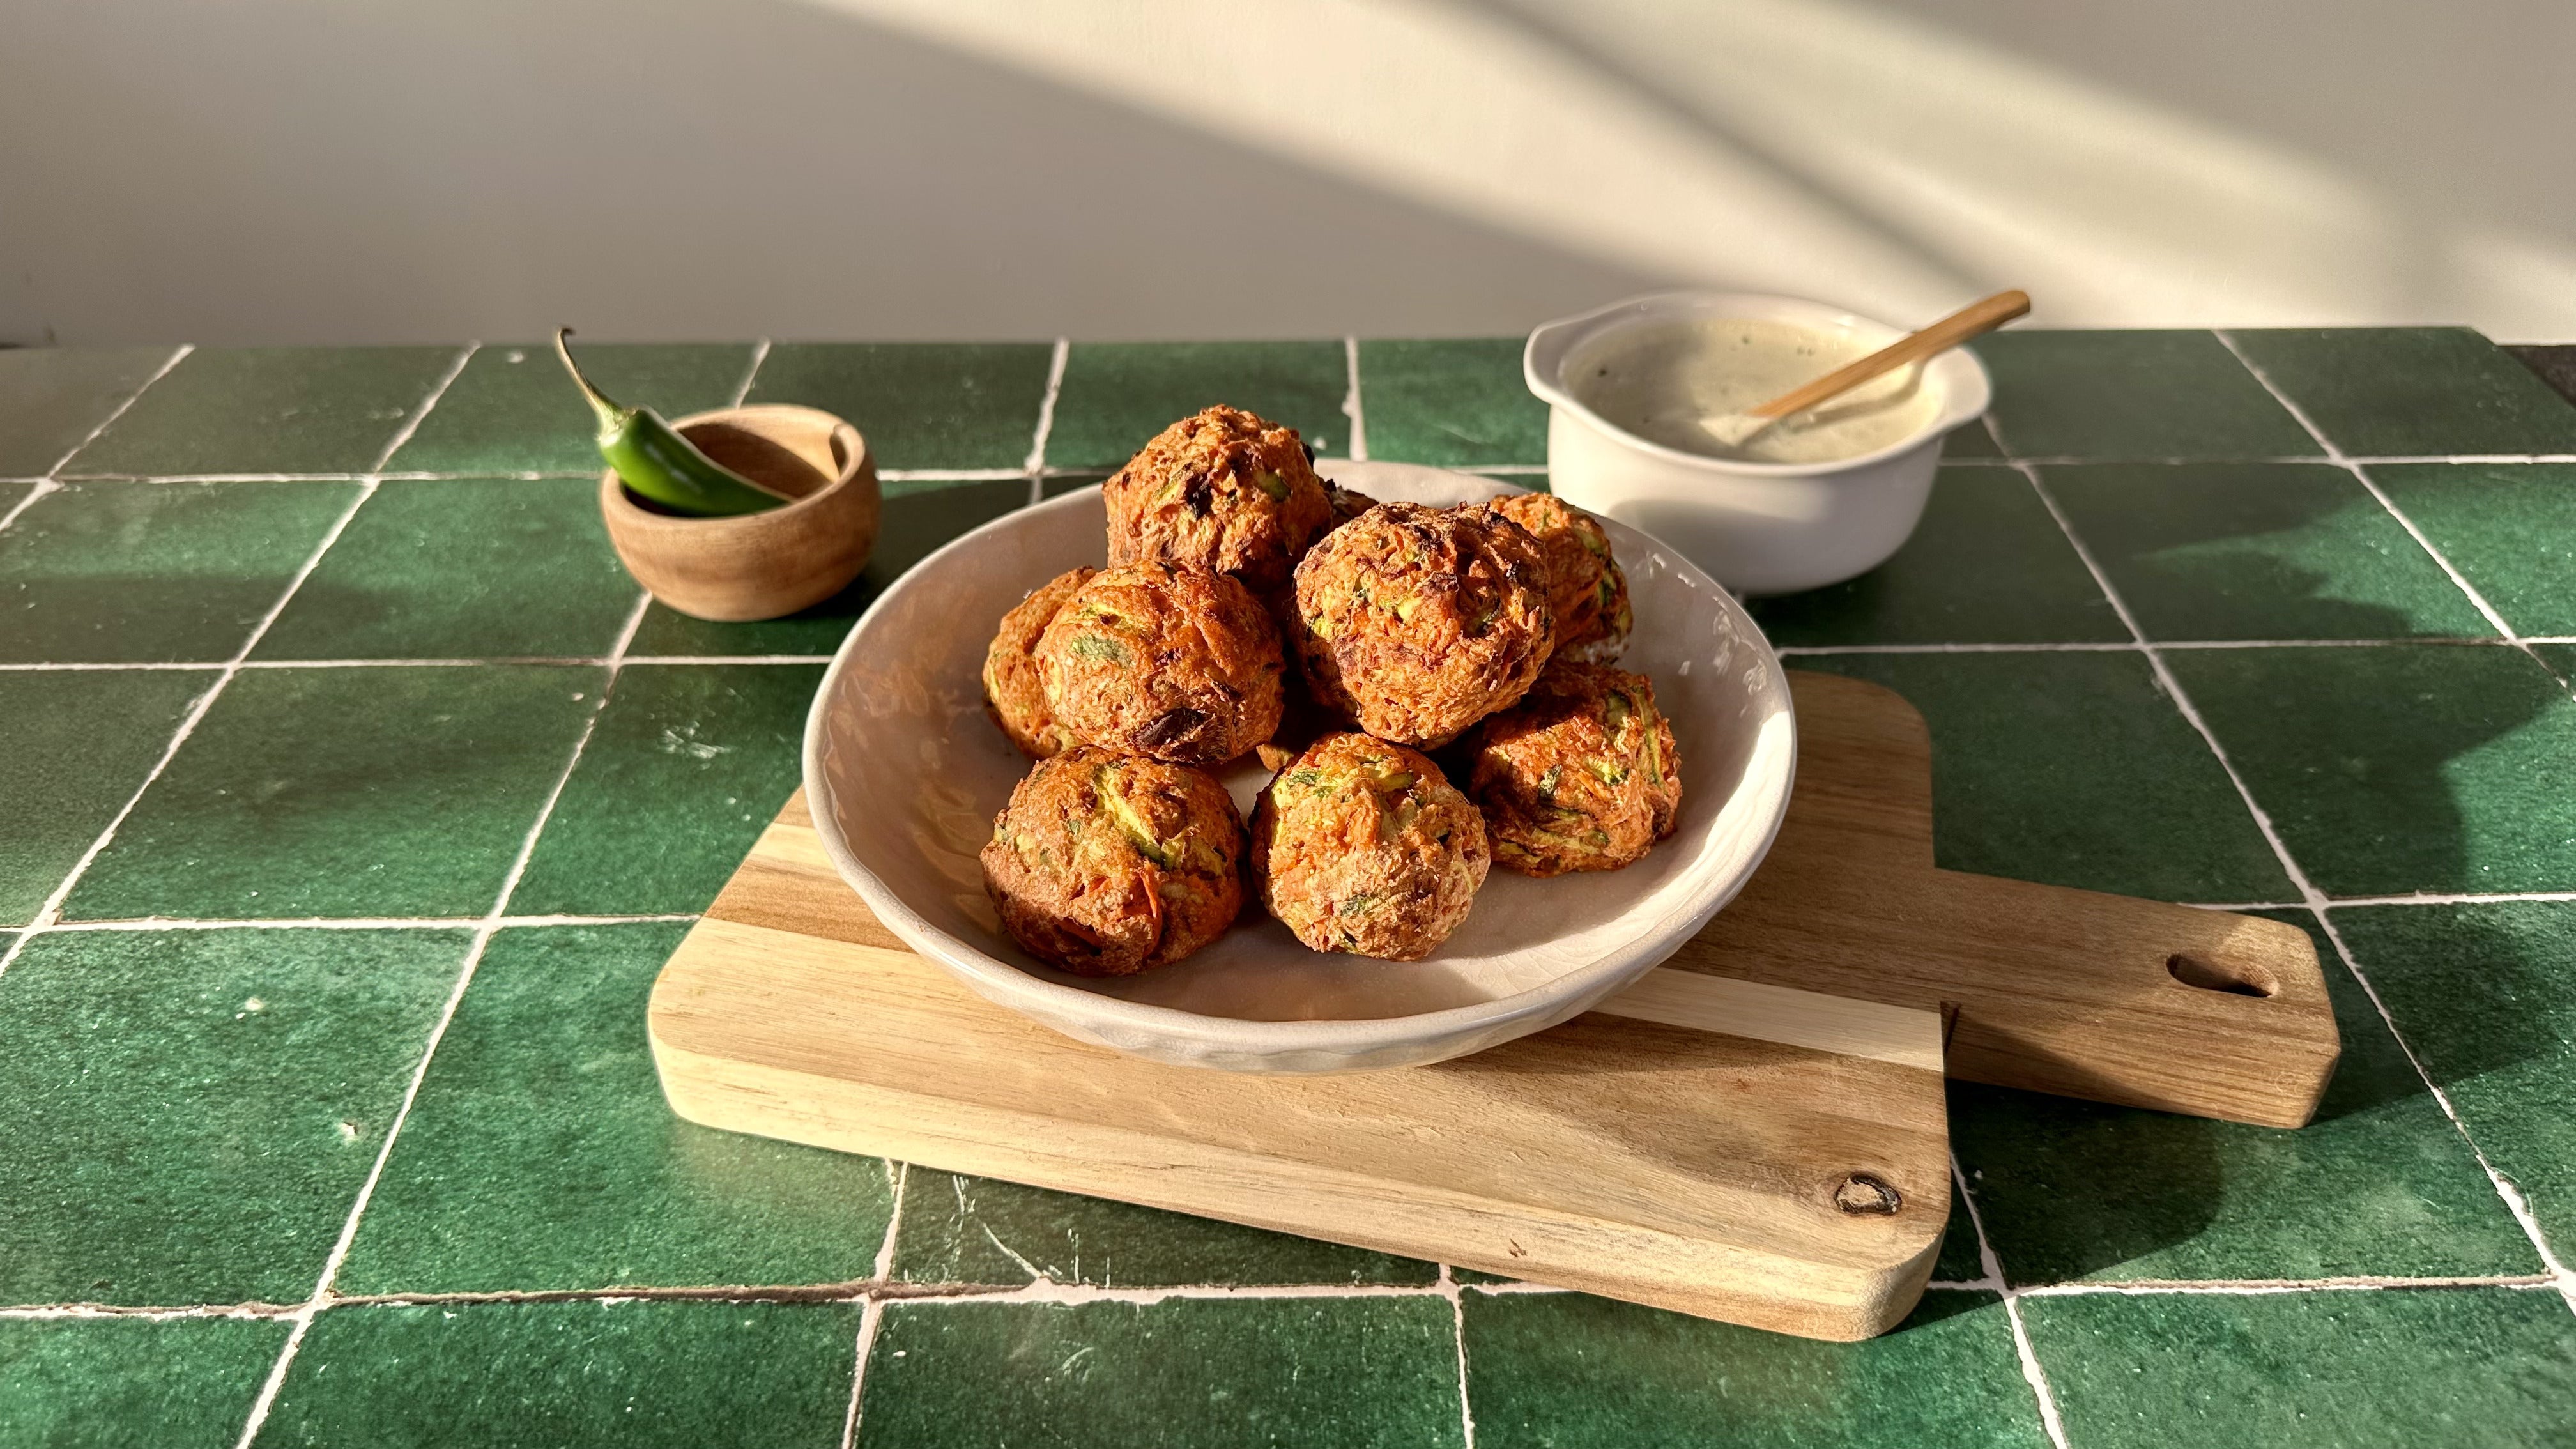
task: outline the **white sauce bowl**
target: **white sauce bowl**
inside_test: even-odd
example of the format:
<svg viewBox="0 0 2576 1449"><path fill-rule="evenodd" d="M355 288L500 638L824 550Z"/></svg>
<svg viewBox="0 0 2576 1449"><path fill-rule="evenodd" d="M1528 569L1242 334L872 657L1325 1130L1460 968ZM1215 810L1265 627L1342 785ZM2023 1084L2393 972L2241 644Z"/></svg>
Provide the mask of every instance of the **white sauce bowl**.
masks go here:
<svg viewBox="0 0 2576 1449"><path fill-rule="evenodd" d="M1693 319L1774 321L1852 338L1865 353L1895 342L1905 331L1819 302L1764 294L1675 292L1636 298L1543 325L1531 334L1523 357L1527 386L1551 405L1548 464L1550 489L1569 503L1653 534L1729 588L1752 594L1785 593L1840 582L1876 567L1901 548L1922 516L1946 432L1981 416L1991 397L1989 377L1973 353L1956 347L1926 363L1920 385L1932 399L1923 428L1892 444L1858 456L1812 463L1770 463L1722 459L1671 448L1619 428L1581 401L1570 384L1569 362L1631 330Z"/></svg>

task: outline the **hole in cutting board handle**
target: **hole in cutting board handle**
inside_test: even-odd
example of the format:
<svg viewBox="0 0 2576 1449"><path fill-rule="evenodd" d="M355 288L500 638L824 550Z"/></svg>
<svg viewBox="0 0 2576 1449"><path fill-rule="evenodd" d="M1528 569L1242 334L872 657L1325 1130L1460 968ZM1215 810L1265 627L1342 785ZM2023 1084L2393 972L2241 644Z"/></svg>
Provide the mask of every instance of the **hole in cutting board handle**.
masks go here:
<svg viewBox="0 0 2576 1449"><path fill-rule="evenodd" d="M2248 963L2215 962L2190 953L2177 953L2168 957L2166 965L2169 972L2177 981L2194 988L2257 998L2270 998L2278 992L2278 983L2267 969Z"/></svg>

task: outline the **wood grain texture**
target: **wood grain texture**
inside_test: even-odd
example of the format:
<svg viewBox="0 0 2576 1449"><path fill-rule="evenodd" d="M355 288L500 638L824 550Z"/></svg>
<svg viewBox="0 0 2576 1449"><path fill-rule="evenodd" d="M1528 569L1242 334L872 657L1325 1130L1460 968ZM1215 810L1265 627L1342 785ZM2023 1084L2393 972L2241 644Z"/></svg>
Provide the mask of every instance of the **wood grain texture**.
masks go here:
<svg viewBox="0 0 2576 1449"><path fill-rule="evenodd" d="M1936 1256L1948 1209L1947 1123L1939 1073L1880 1060L1600 1014L1451 1063L1373 1073L1268 1078L1161 1065L1073 1041L984 1001L911 952L710 916L697 927L658 981L650 1014L655 1057L674 1110L698 1123L1172 1209L1462 1265L1807 1336L1851 1340L1884 1331L1912 1308ZM1894 1190L1895 1212L1854 1215L1834 1202L1856 1174ZM1911 1011L1921 1049L1937 1050L1938 1016Z"/></svg>
<svg viewBox="0 0 2576 1449"><path fill-rule="evenodd" d="M667 1096L681 1116L716 1126L1237 1221L1452 1263L1811 1337L1849 1340L1885 1330L1911 1309L1937 1252L1949 1196L1940 1035L1953 1072L2011 1085L2288 1125L2305 1120L2332 1069L2337 1039L2306 935L2274 922L1936 870L1932 863L1928 740L1919 716L1889 691L1857 681L1796 673L1801 775L1780 840L1746 892L1680 954L1601 1009L1554 1030L1438 1066L1336 1076L1255 1077L1145 1063L1062 1037L972 995L885 931L831 869L800 796L785 809L662 973L651 1006L651 1038ZM2198 980L2262 982L2268 998L2185 985L2166 962L2189 954Z"/></svg>

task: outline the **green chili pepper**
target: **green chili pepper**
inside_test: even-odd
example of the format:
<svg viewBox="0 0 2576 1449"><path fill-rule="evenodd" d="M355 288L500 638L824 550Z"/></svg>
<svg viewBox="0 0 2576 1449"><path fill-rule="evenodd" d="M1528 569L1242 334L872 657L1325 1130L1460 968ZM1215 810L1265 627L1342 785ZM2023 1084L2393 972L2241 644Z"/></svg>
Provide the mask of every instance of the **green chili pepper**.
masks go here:
<svg viewBox="0 0 2576 1449"><path fill-rule="evenodd" d="M789 500L765 489L713 460L648 408L622 408L603 396L574 364L565 341L573 331L564 327L556 333L556 351L598 418L597 447L630 491L670 510L694 516L731 516L777 508Z"/></svg>

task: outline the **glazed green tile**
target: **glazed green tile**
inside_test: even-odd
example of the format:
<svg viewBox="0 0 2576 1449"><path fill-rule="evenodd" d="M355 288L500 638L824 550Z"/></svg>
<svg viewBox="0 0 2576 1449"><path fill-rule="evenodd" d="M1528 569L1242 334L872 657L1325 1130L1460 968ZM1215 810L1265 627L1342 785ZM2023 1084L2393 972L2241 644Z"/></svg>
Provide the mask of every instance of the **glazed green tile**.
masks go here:
<svg viewBox="0 0 2576 1449"><path fill-rule="evenodd" d="M467 948L465 931L277 929L48 934L31 940L0 984L0 1141L22 1144L0 1186L0 1301L174 1305L255 1301L295 1304L307 1298L388 1129Z"/></svg>
<svg viewBox="0 0 2576 1449"><path fill-rule="evenodd" d="M2365 994L2302 912L2263 913L2308 927L2320 952L2344 1052L2312 1123L2298 1130L2264 1128L1958 1083L1950 1087L1952 1147L1976 1186L1979 1209L2006 1273L2016 1285L2054 1282L2525 1274L2544 1270L2529 1241Z"/></svg>
<svg viewBox="0 0 2576 1449"><path fill-rule="evenodd" d="M2558 644L2543 644L2534 646L2535 652L2562 682L2576 682L2576 645Z"/></svg>
<svg viewBox="0 0 2576 1449"><path fill-rule="evenodd" d="M916 1283L1024 1285L1037 1278L1115 1288L1213 1284L1429 1284L1437 1279L1437 1265L1194 1216L915 1167L906 1176L903 1216L892 1276Z"/></svg>
<svg viewBox="0 0 2576 1449"><path fill-rule="evenodd" d="M1964 1195L1958 1191L1954 1181L1945 1233L1931 1277L1932 1281L1944 1283L1968 1283L1983 1280L1986 1276L1975 1223Z"/></svg>
<svg viewBox="0 0 2576 1449"><path fill-rule="evenodd" d="M2375 465L2366 470L2402 511L2518 633L2529 635L2576 635L2576 465L2432 465Z"/></svg>
<svg viewBox="0 0 2576 1449"><path fill-rule="evenodd" d="M512 929L495 934L441 1043L338 1281L348 1294L839 1283L869 1278L892 1207L888 1168L883 1162L682 1123L663 1101L643 1026L653 980L688 928L676 922L611 926Z"/></svg>
<svg viewBox="0 0 2576 1449"><path fill-rule="evenodd" d="M2007 456L1996 441L1987 419L1982 416L1954 429L1945 437L1942 455L1945 461L1976 460L2001 461Z"/></svg>
<svg viewBox="0 0 2576 1449"><path fill-rule="evenodd" d="M372 468L460 355L451 347L197 349L193 351L66 464L65 474L184 475L215 473L358 473Z"/></svg>
<svg viewBox="0 0 2576 1449"><path fill-rule="evenodd" d="M2576 409L2516 360L2473 330L2456 327L2247 330L2230 334L2252 363L2349 456L2431 456L2576 452Z"/></svg>
<svg viewBox="0 0 2576 1449"><path fill-rule="evenodd" d="M880 469L956 469L1019 468L1026 462L1043 402L1053 351L1048 344L912 344L778 344L763 361L747 402L802 404L834 413L861 430Z"/></svg>
<svg viewBox="0 0 2576 1449"><path fill-rule="evenodd" d="M603 465L595 441L595 419L547 342L480 346L422 423L386 465L390 471L462 473L557 472L596 475ZM651 408L666 420L729 406L749 370L753 349L749 344L593 344L576 340L577 361L600 390L622 406Z"/></svg>
<svg viewBox="0 0 2576 1449"><path fill-rule="evenodd" d="M1069 476L1051 476L1042 481L1042 500L1050 500L1081 489L1098 487L1108 475L1104 472L1095 471Z"/></svg>
<svg viewBox="0 0 2576 1449"><path fill-rule="evenodd" d="M2357 648L2183 650L2166 660L2312 882L2331 896L2432 892L2506 892L2576 889L2576 794L2549 786L2576 754L2576 700L2533 658L2511 647L2399 644Z"/></svg>
<svg viewBox="0 0 2576 1449"><path fill-rule="evenodd" d="M591 481L579 479L388 480L362 505L254 652L262 659L600 657L608 654L640 594L611 549Z"/></svg>
<svg viewBox="0 0 2576 1449"><path fill-rule="evenodd" d="M2490 1163L2519 1186L2543 1232L2564 1259L2576 1246L2576 904L2564 902L2496 902L2465 905L2336 909L2332 919L2426 1070L2443 1089Z"/></svg>
<svg viewBox="0 0 2576 1449"><path fill-rule="evenodd" d="M1845 583L1796 594L1752 600L1748 605L1774 646L1922 643L2122 641L2130 636L2027 479L2013 469L1972 466L1944 468L1937 477L1922 520L1904 546L1884 565Z"/></svg>
<svg viewBox="0 0 2576 1449"><path fill-rule="evenodd" d="M0 803L8 826L0 831L0 925L28 922L109 822L144 783L192 701L218 677L210 671L146 671L0 672Z"/></svg>
<svg viewBox="0 0 2576 1449"><path fill-rule="evenodd" d="M862 1449L906 1449L915 1445L1118 1445L1125 1449L1182 1449L1203 1445L1434 1449L1463 1442L1452 1312L1447 1301L1423 1297L1259 1300L1170 1299L1157 1303L887 1305L867 1363L856 1443Z"/></svg>
<svg viewBox="0 0 2576 1449"><path fill-rule="evenodd" d="M1359 345L1359 379L1370 457L1454 467L1545 463L1549 407L1529 391L1522 373L1523 338L1362 341Z"/></svg>
<svg viewBox="0 0 2576 1449"><path fill-rule="evenodd" d="M2148 637L2160 640L2319 639L2494 636L2494 631L2441 568L2349 471L2324 464L2109 465L2047 467L2043 480Z"/></svg>
<svg viewBox="0 0 2576 1449"><path fill-rule="evenodd" d="M0 660L11 662L223 661L235 656L358 494L358 484L341 482L249 482L182 484L76 480L32 504L0 538Z"/></svg>
<svg viewBox="0 0 2576 1449"><path fill-rule="evenodd" d="M799 783L802 730L821 665L639 666L624 670L510 903L513 914L684 914L704 910Z"/></svg>
<svg viewBox="0 0 2576 1449"><path fill-rule="evenodd" d="M2013 456L2118 460L2314 457L2322 452L2314 439L2210 331L2063 331L2029 330L1994 334L1972 344L1992 374L1995 394L1989 417L2002 444Z"/></svg>
<svg viewBox="0 0 2576 1449"><path fill-rule="evenodd" d="M1166 426L1214 404L1233 405L1295 430L1316 454L1348 454L1348 366L1344 345L1337 341L1285 341L1281 342L1076 343L1070 348L1045 456L1049 467L1117 468Z"/></svg>
<svg viewBox="0 0 2576 1449"><path fill-rule="evenodd" d="M255 1443L272 1449L402 1449L470 1445L544 1446L548 1449L695 1449L716 1445L833 1449L846 1420L860 1308L854 1305L656 1301L343 1306L318 1316Z"/></svg>
<svg viewBox="0 0 2576 1449"><path fill-rule="evenodd" d="M1821 1343L1580 1294L1489 1294L1470 1290L1464 1296L1464 1335L1469 1397L1479 1449L1622 1449L1642 1445L1687 1445L1718 1449L1831 1449L1835 1446L2040 1448L2049 1442L2018 1360L2002 1300L1994 1293L1934 1290L1894 1332L1861 1343Z"/></svg>
<svg viewBox="0 0 2576 1449"><path fill-rule="evenodd" d="M2104 652L1799 656L1794 665L1870 680L1896 690L1927 718L1931 733L1935 846L1939 864L1953 869L2167 900L2225 902L2287 899L2293 889L2218 762L2157 686L2145 661L2133 652Z"/></svg>
<svg viewBox="0 0 2576 1449"><path fill-rule="evenodd" d="M805 611L782 619L749 623L716 623L688 617L657 603L649 606L629 653L658 656L727 657L762 655L827 655L835 651L855 620L885 587L914 564L961 534L1027 504L1028 482L1016 479L961 482L913 480L886 484L880 531L865 571L847 590Z"/></svg>
<svg viewBox="0 0 2576 1449"><path fill-rule="evenodd" d="M0 476L33 477L49 472L154 376L171 357L173 349L164 347L104 348L45 347L0 350Z"/></svg>
<svg viewBox="0 0 2576 1449"><path fill-rule="evenodd" d="M249 670L235 677L84 877L64 908L70 919L471 916L487 911L595 703L605 671L586 667L491 666Z"/></svg>
<svg viewBox="0 0 2576 1449"><path fill-rule="evenodd" d="M2576 1320L2555 1293L2503 1288L2238 1295L2091 1295L2023 1299L2021 1306L2034 1348L2058 1400L2068 1443L2095 1449L2159 1449L2178 1444L2263 1446L2267 1449L2375 1449L2379 1446L2477 1446L2481 1449L2564 1449L2576 1417Z"/></svg>
<svg viewBox="0 0 2576 1449"><path fill-rule="evenodd" d="M281 1320L96 1318L92 1319L0 1320L0 1443L104 1449L228 1449L236 1442L252 1401L289 1333L289 1325Z"/></svg>

